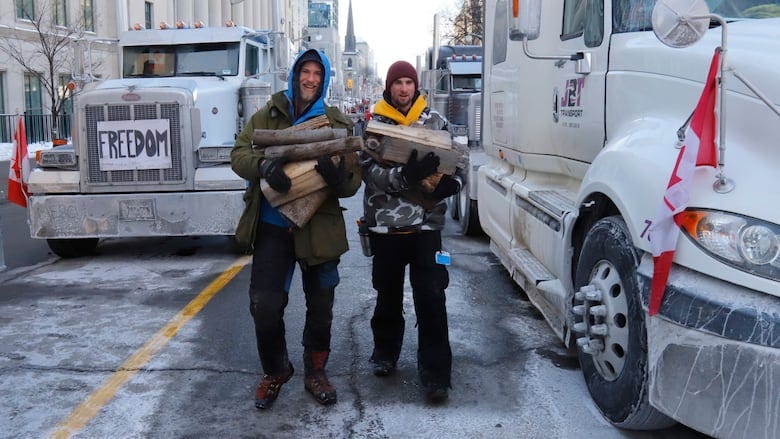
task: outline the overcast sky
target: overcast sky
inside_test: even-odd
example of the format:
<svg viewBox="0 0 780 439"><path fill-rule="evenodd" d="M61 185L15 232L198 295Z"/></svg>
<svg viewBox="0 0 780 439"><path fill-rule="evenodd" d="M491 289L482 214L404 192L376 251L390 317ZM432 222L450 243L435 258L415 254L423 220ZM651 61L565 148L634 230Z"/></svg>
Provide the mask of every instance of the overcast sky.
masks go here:
<svg viewBox="0 0 780 439"><path fill-rule="evenodd" d="M356 39L365 41L374 50L378 76L384 77L389 66L396 60L403 59L416 66L417 56L424 54L428 47L433 46L433 30L434 14L438 13L442 16L453 15L464 0L394 0L390 2L378 2L374 0L352 0L353 21ZM347 27L347 17L350 0L339 0L339 26L342 47Z"/></svg>

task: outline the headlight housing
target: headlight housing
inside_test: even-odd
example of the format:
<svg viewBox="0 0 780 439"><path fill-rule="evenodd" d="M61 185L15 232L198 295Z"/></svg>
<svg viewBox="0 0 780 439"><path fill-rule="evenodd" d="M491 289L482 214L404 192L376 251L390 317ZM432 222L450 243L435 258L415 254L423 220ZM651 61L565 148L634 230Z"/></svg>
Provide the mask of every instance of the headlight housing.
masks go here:
<svg viewBox="0 0 780 439"><path fill-rule="evenodd" d="M232 149L232 146L220 146L218 147L200 147L198 150L198 157L200 162L207 163L230 163L230 153Z"/></svg>
<svg viewBox="0 0 780 439"><path fill-rule="evenodd" d="M689 208L681 214L680 224L687 237L709 255L737 269L777 281L780 280L780 226L750 217L725 212L702 209Z"/></svg>

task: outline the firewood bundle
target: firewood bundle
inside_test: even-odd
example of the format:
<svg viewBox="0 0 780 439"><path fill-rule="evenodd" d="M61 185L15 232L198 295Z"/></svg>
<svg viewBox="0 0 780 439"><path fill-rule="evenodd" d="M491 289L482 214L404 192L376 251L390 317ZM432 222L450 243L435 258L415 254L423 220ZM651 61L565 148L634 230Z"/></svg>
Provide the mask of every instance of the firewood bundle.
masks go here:
<svg viewBox="0 0 780 439"><path fill-rule="evenodd" d="M420 186L424 193L432 193L443 175L454 175L458 164L463 160L463 151L453 148L450 135L447 131L413 127L401 125L393 125L371 120L366 127L367 137L365 150L377 161L393 166L399 166L407 163L413 150L418 150L418 160L430 152L434 153L440 158L440 163L436 173L421 181Z"/></svg>
<svg viewBox="0 0 780 439"><path fill-rule="evenodd" d="M347 135L347 129L330 129L327 117L321 116L283 130L271 130L255 129L253 135L253 148L262 150L266 159L283 159L287 162L283 169L292 182L289 192L281 193L273 190L265 180L261 180L261 191L272 206L277 207L281 214L298 227L305 225L327 197L327 184L314 168L318 159L324 156L330 157L334 164L338 165L341 160L346 160L345 167L349 168L358 162L356 152L362 148L363 142L361 137Z"/></svg>

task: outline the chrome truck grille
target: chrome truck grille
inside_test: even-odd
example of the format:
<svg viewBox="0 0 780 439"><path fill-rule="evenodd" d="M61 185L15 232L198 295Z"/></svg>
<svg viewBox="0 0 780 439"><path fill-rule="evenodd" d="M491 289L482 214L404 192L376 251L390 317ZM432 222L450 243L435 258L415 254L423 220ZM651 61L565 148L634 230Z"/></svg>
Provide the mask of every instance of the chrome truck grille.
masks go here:
<svg viewBox="0 0 780 439"><path fill-rule="evenodd" d="M143 104L120 104L90 105L85 107L87 151L87 159L86 184L94 187L107 186L176 184L183 183L186 178L183 171L182 144L181 133L179 129L181 125L179 107L178 103L145 103ZM168 119L171 127L171 153L172 167L167 169L145 169L101 171L99 163L100 150L97 135L97 123L104 121L142 120L143 119Z"/></svg>

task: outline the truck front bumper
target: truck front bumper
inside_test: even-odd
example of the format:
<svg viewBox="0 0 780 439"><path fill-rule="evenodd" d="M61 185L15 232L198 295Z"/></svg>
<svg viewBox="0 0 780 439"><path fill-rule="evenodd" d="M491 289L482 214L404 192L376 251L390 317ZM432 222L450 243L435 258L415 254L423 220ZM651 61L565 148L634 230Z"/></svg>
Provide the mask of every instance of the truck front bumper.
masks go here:
<svg viewBox="0 0 780 439"><path fill-rule="evenodd" d="M671 274L660 312L657 316L647 317L650 384L649 398L652 405L676 420L697 430L716 437L760 439L780 437L780 298L715 279L676 265ZM653 267L652 258L646 254L639 268L639 277L645 308L649 302L649 293Z"/></svg>
<svg viewBox="0 0 780 439"><path fill-rule="evenodd" d="M210 191L198 192L66 195L32 195L29 200L28 215L31 237L36 238L57 239L99 237L192 236L199 235L233 235L244 206L243 191Z"/></svg>

